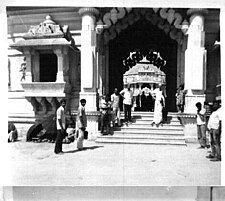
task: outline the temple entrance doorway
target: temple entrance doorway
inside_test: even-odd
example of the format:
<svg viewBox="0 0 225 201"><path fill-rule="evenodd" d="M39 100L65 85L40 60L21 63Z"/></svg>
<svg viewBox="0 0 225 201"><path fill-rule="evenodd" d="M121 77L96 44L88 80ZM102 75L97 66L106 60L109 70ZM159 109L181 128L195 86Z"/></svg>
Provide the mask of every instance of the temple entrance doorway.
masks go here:
<svg viewBox="0 0 225 201"><path fill-rule="evenodd" d="M114 88L123 89L123 74L130 68L126 68L123 64L123 60L128 57L131 52L138 50L153 50L159 52L162 58L166 60L166 65L163 70L166 75L166 89L167 99L166 104L167 110L171 112L176 111L176 107L175 98L177 83L177 41L173 40L162 30L155 26L149 21L142 17L141 19L121 32L115 39L109 41L109 94L113 94Z"/></svg>

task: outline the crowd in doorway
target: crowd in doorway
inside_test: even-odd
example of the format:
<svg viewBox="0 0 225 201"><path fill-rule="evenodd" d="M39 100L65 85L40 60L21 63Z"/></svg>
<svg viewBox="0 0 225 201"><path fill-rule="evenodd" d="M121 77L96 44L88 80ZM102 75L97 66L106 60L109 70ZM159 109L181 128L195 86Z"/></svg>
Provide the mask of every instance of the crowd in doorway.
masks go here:
<svg viewBox="0 0 225 201"><path fill-rule="evenodd" d="M133 122L132 117L132 111L139 110L139 111L154 112L153 120L150 125L154 126L155 124L158 128L159 124L161 127L166 120L167 114L165 107L166 105L166 96L163 90L163 87L161 86L154 85L152 90L145 85L143 86L142 90L137 91L137 88L134 90L131 89L130 84L124 85L124 89L119 92L117 88L114 89L114 93L109 96L103 95L100 102L101 120L101 130L100 128L102 134L110 134L110 127L121 126L123 123L127 125ZM120 114L120 104L121 100L123 104L124 117L121 121Z"/></svg>
<svg viewBox="0 0 225 201"><path fill-rule="evenodd" d="M197 125L197 135L201 149L207 148L211 148L210 154L205 157L213 161L221 161L221 130L222 118L221 101L219 100L215 100L212 105L206 102L205 101L203 105L199 102L196 103L197 113L196 117Z"/></svg>

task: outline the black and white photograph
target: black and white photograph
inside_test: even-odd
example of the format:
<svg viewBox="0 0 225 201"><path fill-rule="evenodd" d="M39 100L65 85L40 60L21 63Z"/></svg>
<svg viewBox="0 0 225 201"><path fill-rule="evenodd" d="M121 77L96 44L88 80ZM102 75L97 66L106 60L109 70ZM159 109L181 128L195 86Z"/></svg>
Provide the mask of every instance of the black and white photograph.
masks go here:
<svg viewBox="0 0 225 201"><path fill-rule="evenodd" d="M135 0L106 2L99 0L91 2L90 0L61 2L57 0L48 3L44 1L34 2L11 0L0 3L1 33L2 44L0 48L2 74L1 87L3 87L1 124L3 125L1 152L3 164L1 174L1 201L40 200L105 200L145 200L220 201L225 199L224 188L222 120L223 113L222 98L222 74L224 62L223 36L225 35L225 3L221 0L213 2L160 0L156 2L144 0L140 2ZM8 139L5 133L8 125Z"/></svg>

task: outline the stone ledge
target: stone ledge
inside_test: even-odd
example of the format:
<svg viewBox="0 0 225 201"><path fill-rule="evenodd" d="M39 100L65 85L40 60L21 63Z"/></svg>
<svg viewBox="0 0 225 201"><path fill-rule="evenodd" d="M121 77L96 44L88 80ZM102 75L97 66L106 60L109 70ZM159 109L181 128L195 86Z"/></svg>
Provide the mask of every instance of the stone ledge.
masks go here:
<svg viewBox="0 0 225 201"><path fill-rule="evenodd" d="M27 82L21 83L21 84L24 90L24 96L27 97L65 97L64 89L65 87L65 82L60 82L62 83L56 82L35 82L27 83L29 82Z"/></svg>

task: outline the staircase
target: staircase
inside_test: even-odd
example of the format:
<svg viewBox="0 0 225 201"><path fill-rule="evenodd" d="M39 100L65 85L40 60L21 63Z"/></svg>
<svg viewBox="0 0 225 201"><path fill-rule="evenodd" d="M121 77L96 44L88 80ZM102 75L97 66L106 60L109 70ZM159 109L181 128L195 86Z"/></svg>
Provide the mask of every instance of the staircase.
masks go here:
<svg viewBox="0 0 225 201"><path fill-rule="evenodd" d="M113 128L112 135L108 135L98 136L96 140L97 143L105 143L138 144L147 144L168 145L186 145L184 136L183 127L180 123L176 113L168 113L167 123L164 123L163 126L156 127L155 125L153 126L150 125L153 119L153 112L132 112L132 116L133 122L128 124L124 124L120 127ZM121 119L123 120L125 114L121 113Z"/></svg>

